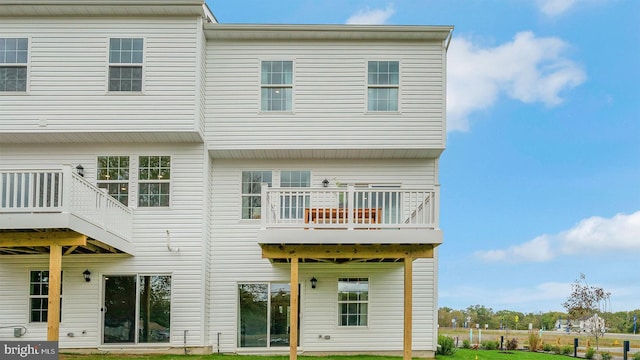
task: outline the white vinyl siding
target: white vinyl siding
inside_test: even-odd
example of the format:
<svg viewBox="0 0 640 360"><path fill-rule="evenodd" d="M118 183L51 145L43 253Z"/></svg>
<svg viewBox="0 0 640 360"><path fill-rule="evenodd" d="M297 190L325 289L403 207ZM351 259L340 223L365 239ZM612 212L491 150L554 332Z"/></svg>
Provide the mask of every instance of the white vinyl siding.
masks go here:
<svg viewBox="0 0 640 360"><path fill-rule="evenodd" d="M207 75L207 123L206 136L209 150L281 149L443 149L445 144L445 127L444 59L442 43L328 41L324 42L276 41L245 41L239 44L233 42L209 41ZM256 85L256 58L295 58L295 79L294 114L283 116L258 116L255 109L260 100ZM401 61L399 97L402 111L367 112L367 60L391 58Z"/></svg>
<svg viewBox="0 0 640 360"><path fill-rule="evenodd" d="M27 88L27 66L28 60L29 42L27 38L4 38L0 37L0 92L25 92Z"/></svg>
<svg viewBox="0 0 640 360"><path fill-rule="evenodd" d="M220 352L238 352L238 283L289 282L290 264L274 264L263 258L257 239L260 222L240 221L241 209L238 203L241 193L238 183L242 173L248 169L272 172L272 184L281 184L282 174L293 169L309 169L311 175L310 184L312 188L321 188L323 179L330 179L330 186L340 183L400 184L408 189L436 184L436 161L403 159L385 160L341 160L338 164L333 160L293 160L279 161L271 160L255 161L214 159L211 174L211 223L211 246L210 253L211 275L209 292L211 299L210 329L209 338L216 339L220 331ZM301 347L306 351L352 351L354 344L367 339L367 350L402 350L403 282L403 263L328 264L300 263L301 303ZM414 349L434 349L431 341L437 319L434 308L435 270L433 259L414 260ZM338 278L370 278L369 318L367 326L338 326ZM311 289L310 280L313 276L318 279L317 289ZM317 334L330 335L330 340L319 339Z"/></svg>
<svg viewBox="0 0 640 360"><path fill-rule="evenodd" d="M84 348L95 349L100 345L102 336L99 310L102 306L101 277L106 274L130 275L161 274L171 275L172 286L171 301L171 347L183 347L184 330L188 330L187 347L203 347L209 345L205 341L204 306L203 253L209 234L203 231L203 224L207 215L206 200L203 196L207 176L203 172L203 164L208 160L203 144L85 144L81 146L60 144L19 145L3 144L0 167L7 168L16 167L49 168L67 164L82 164L85 168L85 179L93 184L97 181L97 156L130 156L132 170L137 168L138 156L152 154L165 154L171 157L171 207L136 208L132 239L136 252L135 256L111 254L98 255L94 254L65 256L62 265L64 275L61 331L60 348ZM0 300L0 319L11 324L24 324L28 319L28 299L29 270L48 269L48 255L44 255L4 256L0 264L0 282L2 286ZM46 324L42 323L25 324L28 332L20 339L28 341L46 338ZM82 274L88 268L92 274L92 282L85 282ZM137 198L137 188L132 186L130 197ZM72 331L76 337L65 336ZM87 330L86 334L81 334L80 330Z"/></svg>
<svg viewBox="0 0 640 360"><path fill-rule="evenodd" d="M192 140L201 127L196 104L196 46L197 21L190 18L122 18L89 17L85 18L41 17L31 20L4 17L0 23L0 34L9 37L29 37L28 96L22 94L2 93L2 110L0 114L0 132L19 133L24 136L45 131L48 136L58 139L68 132L70 141L77 141L81 133L81 142L136 142L139 136L154 134L153 141L162 141L161 133L180 138L180 133L192 133L184 139ZM129 38L134 36L144 39L144 93L108 92L109 38Z"/></svg>

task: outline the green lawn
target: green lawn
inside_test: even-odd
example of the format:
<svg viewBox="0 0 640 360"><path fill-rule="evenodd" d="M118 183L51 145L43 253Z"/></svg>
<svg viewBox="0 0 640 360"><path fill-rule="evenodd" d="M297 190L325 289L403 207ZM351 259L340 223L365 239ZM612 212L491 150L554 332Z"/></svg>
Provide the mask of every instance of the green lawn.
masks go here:
<svg viewBox="0 0 640 360"><path fill-rule="evenodd" d="M289 356L265 356L243 355L221 355L217 354L207 355L152 355L110 354L76 355L61 354L60 360L118 360L127 359L150 360L286 360ZM508 359L509 360L557 360L565 359L566 356L520 351L505 353L498 351L475 350L459 349L454 356L437 356L437 359L446 360L475 360L477 355L478 360ZM298 359L303 360L400 360L400 357L382 356L373 356L359 355L357 356L329 356L325 357L305 356L299 356Z"/></svg>

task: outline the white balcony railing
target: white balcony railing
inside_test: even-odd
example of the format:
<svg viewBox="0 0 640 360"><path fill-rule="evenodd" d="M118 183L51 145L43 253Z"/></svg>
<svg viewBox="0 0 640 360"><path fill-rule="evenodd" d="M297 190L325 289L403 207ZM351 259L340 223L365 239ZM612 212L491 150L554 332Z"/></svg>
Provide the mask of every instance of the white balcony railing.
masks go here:
<svg viewBox="0 0 640 360"><path fill-rule="evenodd" d="M359 188L351 185L337 188L270 188L264 183L262 187L261 208L262 228L335 229L438 229L439 187L420 189L378 188Z"/></svg>
<svg viewBox="0 0 640 360"><path fill-rule="evenodd" d="M70 166L65 166L55 169L46 169L0 170L0 214L19 213L43 214L52 213L67 213L92 224L123 239L130 241L132 234L132 211L101 189L88 182L84 178L73 172ZM37 228L38 224L34 222L33 227Z"/></svg>

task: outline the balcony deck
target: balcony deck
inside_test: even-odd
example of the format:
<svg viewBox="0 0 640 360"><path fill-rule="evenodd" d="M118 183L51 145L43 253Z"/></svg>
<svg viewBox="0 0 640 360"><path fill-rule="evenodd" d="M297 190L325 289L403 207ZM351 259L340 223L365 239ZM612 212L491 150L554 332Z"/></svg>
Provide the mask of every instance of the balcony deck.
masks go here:
<svg viewBox="0 0 640 360"><path fill-rule="evenodd" d="M65 254L80 253L125 253L133 255L135 246L131 243L133 214L131 209L125 206L74 172L69 165L58 168L38 169L0 169L0 254L31 254L46 253L48 249L30 243L31 239L52 237L83 235L87 237L86 244L81 246L68 246L64 248ZM16 246L15 239L22 239L20 246Z"/></svg>
<svg viewBox="0 0 640 360"><path fill-rule="evenodd" d="M360 188L351 185L337 188L268 188L265 183L262 188L261 227L258 233L258 240L261 246L281 244L288 245L365 245L370 244L421 245L429 244L437 247L442 242L442 233L439 228L438 198L439 192L438 187L418 189L392 188Z"/></svg>

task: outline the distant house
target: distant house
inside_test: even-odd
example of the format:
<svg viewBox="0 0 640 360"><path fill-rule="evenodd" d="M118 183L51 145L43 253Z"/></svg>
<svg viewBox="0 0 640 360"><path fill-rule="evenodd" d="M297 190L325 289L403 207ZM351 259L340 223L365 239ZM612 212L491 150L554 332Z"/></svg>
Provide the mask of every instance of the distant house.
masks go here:
<svg viewBox="0 0 640 360"><path fill-rule="evenodd" d="M438 247L444 239L439 226L439 160L446 143L446 59L452 26L244 25L218 23L202 0L71 1L55 0L13 0L0 3L0 340L54 340L64 350L137 351L253 353L354 353L401 353L405 356L433 356L437 345L437 311Z"/></svg>
<svg viewBox="0 0 640 360"><path fill-rule="evenodd" d="M589 332L591 333L595 331L604 332L606 331L606 327L605 320L597 314L593 314L592 316L586 316L578 320L578 328L580 332Z"/></svg>
<svg viewBox="0 0 640 360"><path fill-rule="evenodd" d="M566 319L559 319L557 320L556 320L554 328L557 331L567 331L567 329L569 325L569 321Z"/></svg>

